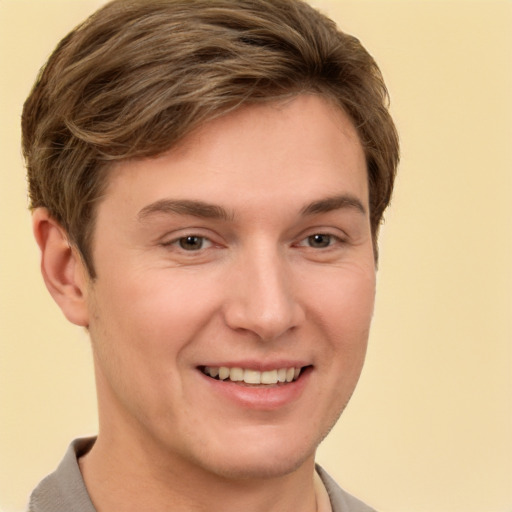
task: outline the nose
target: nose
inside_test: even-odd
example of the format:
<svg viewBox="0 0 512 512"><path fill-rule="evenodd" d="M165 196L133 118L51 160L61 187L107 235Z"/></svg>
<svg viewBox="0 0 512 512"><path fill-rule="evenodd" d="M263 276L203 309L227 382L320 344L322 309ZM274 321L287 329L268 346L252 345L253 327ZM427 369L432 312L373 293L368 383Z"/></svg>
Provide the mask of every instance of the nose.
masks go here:
<svg viewBox="0 0 512 512"><path fill-rule="evenodd" d="M300 325L305 317L303 308L297 297L296 288L290 264L276 251L261 249L246 257L242 257L240 262L231 270L226 287L228 299L225 303L224 312L225 321L230 328L239 331L251 332L264 341L272 341Z"/></svg>

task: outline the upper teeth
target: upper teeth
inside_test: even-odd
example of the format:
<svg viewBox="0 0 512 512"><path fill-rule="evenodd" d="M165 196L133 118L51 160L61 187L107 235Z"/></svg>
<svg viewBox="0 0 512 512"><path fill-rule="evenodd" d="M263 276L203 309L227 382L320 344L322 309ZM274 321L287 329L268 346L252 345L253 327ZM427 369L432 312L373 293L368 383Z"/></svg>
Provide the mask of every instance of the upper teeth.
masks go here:
<svg viewBox="0 0 512 512"><path fill-rule="evenodd" d="M210 377L217 378L221 380L230 380L236 382L244 382L250 384L274 384L287 382L291 382L299 377L300 372L300 368L283 368L266 371L259 371L251 369L245 369L238 367L229 368L227 367L207 367L203 370L205 374L209 375Z"/></svg>

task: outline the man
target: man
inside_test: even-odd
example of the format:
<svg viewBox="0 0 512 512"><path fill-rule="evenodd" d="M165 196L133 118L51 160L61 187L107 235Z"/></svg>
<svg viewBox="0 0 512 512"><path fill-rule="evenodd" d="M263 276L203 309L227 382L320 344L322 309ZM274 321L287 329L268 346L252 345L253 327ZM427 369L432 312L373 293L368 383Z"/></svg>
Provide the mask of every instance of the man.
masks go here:
<svg viewBox="0 0 512 512"><path fill-rule="evenodd" d="M398 158L397 134L386 107L387 93L376 64L356 39L337 31L333 23L299 0L116 0L99 10L60 43L35 84L23 111L23 145L28 171L35 237L41 249L41 266L46 285L68 320L89 330L93 352L99 408L98 438L74 441L57 471L42 481L31 496L30 510L39 512L168 511L363 511L372 510L340 489L314 461L316 449L348 403L362 369L374 301L378 228L391 194Z"/></svg>

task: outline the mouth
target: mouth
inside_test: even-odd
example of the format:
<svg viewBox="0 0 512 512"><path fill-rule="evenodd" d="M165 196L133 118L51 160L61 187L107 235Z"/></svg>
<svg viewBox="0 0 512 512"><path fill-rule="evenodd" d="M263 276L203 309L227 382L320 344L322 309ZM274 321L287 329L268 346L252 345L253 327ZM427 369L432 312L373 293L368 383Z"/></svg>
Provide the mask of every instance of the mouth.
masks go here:
<svg viewBox="0 0 512 512"><path fill-rule="evenodd" d="M298 380L303 372L310 367L294 367L282 368L264 371L260 371L248 368L234 367L224 367L202 366L198 368L204 375L215 380L234 382L241 385L252 386L273 386L284 385Z"/></svg>

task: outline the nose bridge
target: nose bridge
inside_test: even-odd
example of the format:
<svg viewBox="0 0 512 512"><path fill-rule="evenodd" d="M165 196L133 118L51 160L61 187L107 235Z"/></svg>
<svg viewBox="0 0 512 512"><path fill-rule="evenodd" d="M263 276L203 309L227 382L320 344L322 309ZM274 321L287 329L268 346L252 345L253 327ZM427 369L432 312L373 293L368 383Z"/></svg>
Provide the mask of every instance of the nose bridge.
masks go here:
<svg viewBox="0 0 512 512"><path fill-rule="evenodd" d="M236 282L231 282L231 292L226 309L226 321L232 329L250 331L256 334L261 340L273 340L290 329L299 325L303 315L301 307L294 291L293 276L286 257L275 244L261 242L250 249L243 251L237 263L236 270L230 277Z"/></svg>

